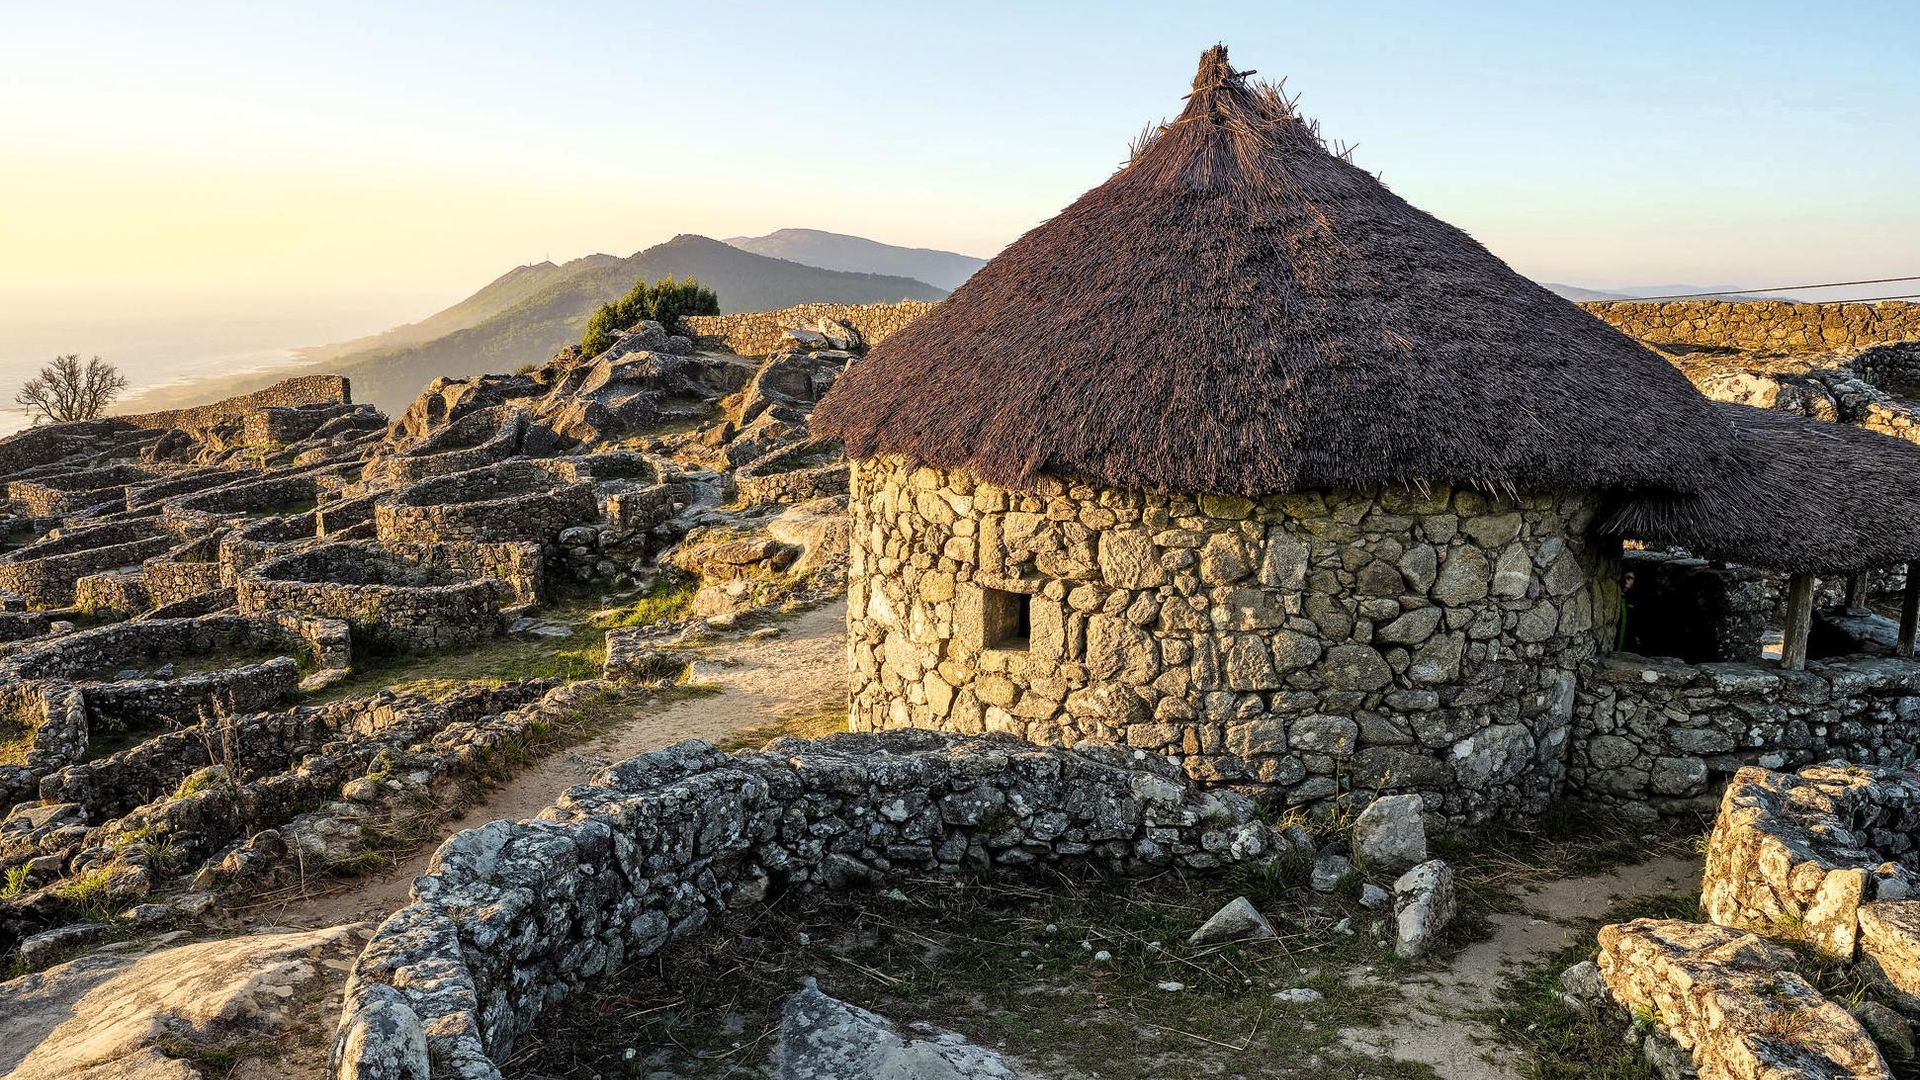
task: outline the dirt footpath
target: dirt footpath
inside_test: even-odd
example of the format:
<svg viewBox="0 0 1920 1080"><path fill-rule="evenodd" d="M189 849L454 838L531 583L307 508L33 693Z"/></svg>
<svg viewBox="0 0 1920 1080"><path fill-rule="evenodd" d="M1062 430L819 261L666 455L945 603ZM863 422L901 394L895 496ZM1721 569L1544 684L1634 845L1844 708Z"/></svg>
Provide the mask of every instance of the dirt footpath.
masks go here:
<svg viewBox="0 0 1920 1080"><path fill-rule="evenodd" d="M1507 980L1509 969L1570 944L1569 923L1602 915L1621 900L1697 890L1703 869L1698 859L1666 857L1612 870L1603 874L1552 881L1522 896L1523 912L1494 914L1492 936L1464 948L1447 967L1402 984L1406 1002L1389 1013L1380 1028L1348 1030L1342 1033L1349 1045L1383 1057L1428 1064L1444 1080L1523 1080L1510 1049L1493 1042L1493 1033L1468 1015L1495 1004L1496 993Z"/></svg>

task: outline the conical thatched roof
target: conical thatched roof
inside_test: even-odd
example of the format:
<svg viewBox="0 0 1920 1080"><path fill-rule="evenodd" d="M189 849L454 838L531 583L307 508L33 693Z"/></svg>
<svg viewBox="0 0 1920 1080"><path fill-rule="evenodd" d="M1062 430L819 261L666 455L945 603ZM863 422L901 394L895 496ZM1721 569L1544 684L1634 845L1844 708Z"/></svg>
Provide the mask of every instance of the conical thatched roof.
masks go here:
<svg viewBox="0 0 1920 1080"><path fill-rule="evenodd" d="M1622 500L1600 523L1601 533L1685 548L1700 555L1776 570L1819 573L1845 573L1893 566L1920 558L1920 501L1915 498L1914 478L1920 475L1920 446L1858 427L1814 420L1796 414L1727 403L1713 405L1734 425L1744 448L1746 467L1735 482L1714 486L1690 496L1643 495Z"/></svg>
<svg viewBox="0 0 1920 1080"><path fill-rule="evenodd" d="M1249 83L1217 45L1204 54L1185 110L1113 177L1008 247L929 315L891 337L843 375L813 416L816 430L841 437L856 458L891 453L1017 487L1042 471L1121 487L1250 495L1425 481L1537 490L1624 488L1699 489L1721 473L1731 446L1725 422L1669 363L1515 272L1464 233L1406 204L1371 175L1333 154L1276 89Z"/></svg>

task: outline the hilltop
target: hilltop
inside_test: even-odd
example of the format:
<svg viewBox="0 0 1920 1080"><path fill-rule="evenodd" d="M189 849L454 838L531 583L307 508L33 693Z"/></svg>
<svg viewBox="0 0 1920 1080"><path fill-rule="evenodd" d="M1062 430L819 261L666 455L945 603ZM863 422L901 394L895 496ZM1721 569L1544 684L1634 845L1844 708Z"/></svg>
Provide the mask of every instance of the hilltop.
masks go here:
<svg viewBox="0 0 1920 1080"><path fill-rule="evenodd" d="M204 383L143 396L131 405L148 410L250 390L304 370L349 376L356 399L396 413L427 383L440 376L456 378L543 361L558 349L577 340L588 317L601 304L626 292L636 280L692 276L717 291L723 312L770 310L811 301L858 303L943 299L947 291L913 278L827 269L749 252L703 236L684 234L625 258L597 254L558 265L548 262L515 268L461 302L420 321L367 338L309 350L307 367Z"/></svg>
<svg viewBox="0 0 1920 1080"><path fill-rule="evenodd" d="M986 260L945 250L896 246L861 237L812 229L786 228L758 237L734 237L724 240L726 244L750 252L828 269L896 275L914 278L949 290L956 288L984 264Z"/></svg>

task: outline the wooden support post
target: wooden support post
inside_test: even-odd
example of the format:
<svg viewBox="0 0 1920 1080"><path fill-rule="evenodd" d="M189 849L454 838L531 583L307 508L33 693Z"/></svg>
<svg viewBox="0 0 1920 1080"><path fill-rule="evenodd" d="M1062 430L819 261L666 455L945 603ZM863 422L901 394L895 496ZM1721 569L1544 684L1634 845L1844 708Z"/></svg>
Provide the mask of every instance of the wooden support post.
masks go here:
<svg viewBox="0 0 1920 1080"><path fill-rule="evenodd" d="M1920 563L1910 562L1906 566L1906 577L1903 595L1897 647L1897 656L1909 658L1914 657L1916 624L1920 622Z"/></svg>
<svg viewBox="0 0 1920 1080"><path fill-rule="evenodd" d="M1790 577L1786 605L1786 619L1782 641L1781 666L1788 670L1801 670L1805 666L1809 633L1811 626L1815 579L1812 574L1796 573Z"/></svg>
<svg viewBox="0 0 1920 1080"><path fill-rule="evenodd" d="M1867 583L1866 573L1862 571L1853 574L1848 577L1846 587L1845 607L1850 611L1863 610L1867 607L1866 587Z"/></svg>

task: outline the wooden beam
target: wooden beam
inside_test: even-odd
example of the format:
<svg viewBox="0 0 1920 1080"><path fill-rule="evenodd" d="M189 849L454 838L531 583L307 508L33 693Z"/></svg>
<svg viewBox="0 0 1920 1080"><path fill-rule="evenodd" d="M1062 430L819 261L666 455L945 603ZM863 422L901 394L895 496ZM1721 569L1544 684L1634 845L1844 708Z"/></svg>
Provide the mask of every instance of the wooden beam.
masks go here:
<svg viewBox="0 0 1920 1080"><path fill-rule="evenodd" d="M1812 574L1796 573L1790 577L1786 606L1786 619L1782 641L1781 666L1788 670L1802 670L1806 664L1808 639L1811 626L1815 580Z"/></svg>
<svg viewBox="0 0 1920 1080"><path fill-rule="evenodd" d="M1867 580L1866 573L1862 571L1853 574L1848 577L1846 587L1845 607L1850 611L1866 609L1867 605Z"/></svg>
<svg viewBox="0 0 1920 1080"><path fill-rule="evenodd" d="M1910 658L1914 655L1916 623L1920 623L1920 563L1910 562L1906 566L1906 577L1902 603L1897 655Z"/></svg>

